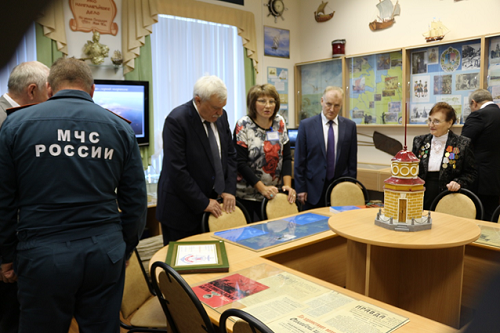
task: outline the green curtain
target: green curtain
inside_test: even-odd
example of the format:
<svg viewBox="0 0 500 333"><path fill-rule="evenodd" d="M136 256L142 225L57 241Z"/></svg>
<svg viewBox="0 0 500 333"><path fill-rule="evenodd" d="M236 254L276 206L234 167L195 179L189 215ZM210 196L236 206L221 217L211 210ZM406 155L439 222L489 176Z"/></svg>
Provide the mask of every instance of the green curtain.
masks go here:
<svg viewBox="0 0 500 333"><path fill-rule="evenodd" d="M57 42L47 37L43 33L43 26L36 22L36 42L37 60L41 62L49 67L52 65L55 60L63 56L63 53L57 49Z"/></svg>
<svg viewBox="0 0 500 333"><path fill-rule="evenodd" d="M255 75L255 70L253 64L253 60L247 56L247 51L244 47L243 49L244 59L245 83L246 93L247 95L249 90L249 89L256 84Z"/></svg>
<svg viewBox="0 0 500 333"><path fill-rule="evenodd" d="M153 100L153 87L152 64L152 58L150 37L149 35L145 37L145 43L140 50L140 56L135 59L135 69L125 75L125 80L134 80L149 81L150 85L149 92L149 122L150 134L149 132L150 146L140 147L141 155L144 169L147 169L151 162L151 156L155 153L154 149L155 145L154 140L154 123Z"/></svg>

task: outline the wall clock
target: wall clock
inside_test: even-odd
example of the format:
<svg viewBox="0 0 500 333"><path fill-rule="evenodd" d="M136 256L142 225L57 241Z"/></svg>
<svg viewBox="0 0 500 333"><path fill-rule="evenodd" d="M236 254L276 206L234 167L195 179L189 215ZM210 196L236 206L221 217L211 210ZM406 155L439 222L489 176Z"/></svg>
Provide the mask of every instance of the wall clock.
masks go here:
<svg viewBox="0 0 500 333"><path fill-rule="evenodd" d="M286 9L283 0L269 0L267 4L264 5L268 7L269 13L267 16L273 15L275 19L275 23L277 23L277 18L280 17L284 20L283 16L282 15L284 11L288 9L287 7Z"/></svg>

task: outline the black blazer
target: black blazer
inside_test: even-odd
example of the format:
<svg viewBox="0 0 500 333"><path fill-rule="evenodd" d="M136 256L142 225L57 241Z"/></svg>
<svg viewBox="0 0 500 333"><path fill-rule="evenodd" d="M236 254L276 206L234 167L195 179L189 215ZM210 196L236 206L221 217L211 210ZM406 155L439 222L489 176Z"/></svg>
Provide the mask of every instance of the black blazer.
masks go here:
<svg viewBox="0 0 500 333"><path fill-rule="evenodd" d="M447 190L446 185L452 181L458 182L462 188L469 188L477 177L477 173L474 161L474 154L470 146L470 139L456 134L450 131L447 139L439 173L439 191ZM432 134L428 134L415 137L413 141L413 148L412 152L420 159L419 168L419 177L426 181L431 147ZM445 163L445 155L448 149L455 153L452 159L448 157L448 163Z"/></svg>
<svg viewBox="0 0 500 333"><path fill-rule="evenodd" d="M160 222L177 230L189 231L200 225L203 212L209 203L209 197L212 192L215 180L215 171L209 141L203 124L192 100L171 111L165 121L163 132L163 148L164 152L163 165L158 186L158 199L156 217ZM221 147L221 159L225 180L225 187L224 192L235 195L236 185L236 152L233 143L226 112L223 110L223 115L216 121Z"/></svg>
<svg viewBox="0 0 500 333"><path fill-rule="evenodd" d="M473 190L480 195L500 195L500 108L495 104L490 104L483 108L473 112L468 116L462 130L462 136L470 138L476 161L476 167L478 171L478 176Z"/></svg>
<svg viewBox="0 0 500 333"><path fill-rule="evenodd" d="M321 114L300 121L301 122L299 128L294 155L295 156L294 173L295 188L297 193L308 192L308 202L315 206L320 201L323 188L326 181L327 166L326 151ZM345 176L356 178L357 174L357 141L356 124L351 120L338 115L338 141L337 145L334 179Z"/></svg>

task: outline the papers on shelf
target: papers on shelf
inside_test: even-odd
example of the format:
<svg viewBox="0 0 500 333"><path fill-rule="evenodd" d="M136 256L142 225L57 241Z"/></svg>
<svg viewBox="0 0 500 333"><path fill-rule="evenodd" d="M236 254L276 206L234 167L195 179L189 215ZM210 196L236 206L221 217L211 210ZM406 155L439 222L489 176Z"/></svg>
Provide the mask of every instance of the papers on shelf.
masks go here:
<svg viewBox="0 0 500 333"><path fill-rule="evenodd" d="M498 247L500 247L500 229L498 228L479 225L479 226L481 230L481 234L479 238L475 243L491 246Z"/></svg>
<svg viewBox="0 0 500 333"><path fill-rule="evenodd" d="M330 212L334 213L338 213L351 210L355 210L359 209L366 208L366 206L355 206L349 205L351 206L331 206L330 208Z"/></svg>
<svg viewBox="0 0 500 333"><path fill-rule="evenodd" d="M214 308L220 307L249 296L269 288L269 287L237 273L232 275L194 287L193 290L200 300L204 303Z"/></svg>
<svg viewBox="0 0 500 333"><path fill-rule="evenodd" d="M267 264L261 264L195 287L193 289L201 301L221 313L228 308L234 307L240 308L256 317L265 323L276 333L358 333L387 333L393 331L410 321L407 318L363 301L358 300Z"/></svg>
<svg viewBox="0 0 500 333"><path fill-rule="evenodd" d="M258 251L267 248L285 243L291 241L329 230L328 221L328 216L311 213L303 213L303 214L258 224L252 224L244 227L215 232L214 236L247 248Z"/></svg>
<svg viewBox="0 0 500 333"><path fill-rule="evenodd" d="M350 302L339 308L334 309L321 316L316 317L299 310L284 316L283 317L268 324L269 327L276 333L286 332L303 333L350 333L354 332L371 333L387 333L395 330L408 322L409 319L362 301L357 300Z"/></svg>

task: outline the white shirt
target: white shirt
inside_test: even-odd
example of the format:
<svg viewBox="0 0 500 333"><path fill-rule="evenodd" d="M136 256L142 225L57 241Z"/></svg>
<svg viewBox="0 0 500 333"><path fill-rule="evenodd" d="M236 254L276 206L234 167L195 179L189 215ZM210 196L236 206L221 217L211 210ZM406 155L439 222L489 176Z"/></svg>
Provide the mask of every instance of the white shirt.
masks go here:
<svg viewBox="0 0 500 333"><path fill-rule="evenodd" d="M219 157L221 157L220 139L218 134L218 130L215 122L209 122L210 125L214 133L215 138L218 146L219 153ZM201 116L193 99L193 104L196 110L197 111L203 126L203 127L205 130L207 136L208 138L208 131L204 123L206 121Z"/></svg>
<svg viewBox="0 0 500 333"><path fill-rule="evenodd" d="M432 172L439 171L441 167L443 157L446 146L446 142L448 138L448 132L444 135L437 137L433 136L431 143L431 147L428 166L428 171Z"/></svg>
<svg viewBox="0 0 500 333"><path fill-rule="evenodd" d="M480 109L482 109L488 105L492 104L496 104L492 101L487 101L489 102L485 102L485 103L481 105Z"/></svg>
<svg viewBox="0 0 500 333"><path fill-rule="evenodd" d="M3 97L10 103L12 107L19 107L20 105L16 102L6 93L2 95L4 96Z"/></svg>
<svg viewBox="0 0 500 333"><path fill-rule="evenodd" d="M327 151L328 141L328 134L329 128L330 126L329 121L321 111L322 125L323 123L323 130L325 146L325 151ZM334 133L335 143L335 157L337 156L337 152L338 140L338 115L333 119L333 123L332 125Z"/></svg>

